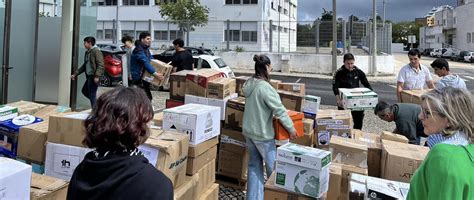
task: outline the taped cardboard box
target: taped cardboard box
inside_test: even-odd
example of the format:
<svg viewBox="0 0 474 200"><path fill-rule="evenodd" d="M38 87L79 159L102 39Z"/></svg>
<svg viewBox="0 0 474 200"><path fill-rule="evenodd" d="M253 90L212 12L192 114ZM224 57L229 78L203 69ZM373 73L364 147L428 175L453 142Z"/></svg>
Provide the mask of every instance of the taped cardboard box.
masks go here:
<svg viewBox="0 0 474 200"><path fill-rule="evenodd" d="M15 199L29 199L30 195L30 188L32 169L30 165L8 158L0 157L0 190L1 198L6 200Z"/></svg>
<svg viewBox="0 0 474 200"><path fill-rule="evenodd" d="M430 89L425 89L423 90L403 90L401 93L401 102L404 103L411 103L421 105L422 103L421 96L426 93L432 90Z"/></svg>
<svg viewBox="0 0 474 200"><path fill-rule="evenodd" d="M338 200L340 195L341 188L342 174L342 165L335 163L331 163L330 167L329 186L327 194L327 199L330 200Z"/></svg>
<svg viewBox="0 0 474 200"><path fill-rule="evenodd" d="M226 112L225 125L228 127L238 130L242 130L243 116L245 108L245 98L243 97L237 97L239 98L230 99L227 103L226 108Z"/></svg>
<svg viewBox="0 0 474 200"><path fill-rule="evenodd" d="M285 91L296 94L302 96L306 95L305 90L305 84L301 83L279 83L278 86L278 90Z"/></svg>
<svg viewBox="0 0 474 200"><path fill-rule="evenodd" d="M21 127L27 125L39 123L43 121L43 119L39 118L29 115L21 115L11 119L4 121L0 121L0 153L8 157L12 158L16 158L18 150L19 132Z"/></svg>
<svg viewBox="0 0 474 200"><path fill-rule="evenodd" d="M400 143L387 140L382 140L382 147L381 178L397 181L409 183L413 175L420 165L421 165L429 151L429 148L417 145L407 144Z"/></svg>
<svg viewBox="0 0 474 200"><path fill-rule="evenodd" d="M304 96L297 94L285 91L278 91L278 93L282 102L286 109L296 111L301 112L304 104Z"/></svg>
<svg viewBox="0 0 474 200"><path fill-rule="evenodd" d="M352 130L353 135L352 138L359 141L366 143L368 148L367 162L368 168L368 175L371 176L376 177L380 177L381 165L381 158L382 152L381 137L379 134L367 133L361 131L356 129Z"/></svg>
<svg viewBox="0 0 474 200"><path fill-rule="evenodd" d="M158 112L160 113L155 113L153 119L154 126L155 125L161 127L162 127L163 123L163 114L164 116L163 112Z"/></svg>
<svg viewBox="0 0 474 200"><path fill-rule="evenodd" d="M82 161L87 153L93 150L92 149L74 146L47 142L46 147L45 171L45 175L46 175L64 180L69 181L75 169Z"/></svg>
<svg viewBox="0 0 474 200"><path fill-rule="evenodd" d="M315 139L316 137L315 143L316 147L321 148L328 148L331 136L335 135L347 138L347 137L351 137L351 130L353 125L351 112L348 110L319 110L315 122Z"/></svg>
<svg viewBox="0 0 474 200"><path fill-rule="evenodd" d="M169 79L170 87L170 99L178 100L183 101L186 93L186 75L192 70L181 70L183 71L176 72L171 74Z"/></svg>
<svg viewBox="0 0 474 200"><path fill-rule="evenodd" d="M212 186L207 189L198 200L217 200L219 197L219 184L212 184Z"/></svg>
<svg viewBox="0 0 474 200"><path fill-rule="evenodd" d="M321 101L321 97L314 96L310 95L306 95L305 98L305 102L303 108L303 113L304 113L306 118L313 119L313 121L316 117L317 112L318 113Z"/></svg>
<svg viewBox="0 0 474 200"><path fill-rule="evenodd" d="M313 123L314 125L314 120L305 118L306 119L303 119L304 136L289 141L292 143L299 144L305 146L311 147L313 146L314 134Z"/></svg>
<svg viewBox="0 0 474 200"><path fill-rule="evenodd" d="M375 107L378 102L378 95L374 92L367 88L351 88L353 89L345 88L340 88L339 91L340 92L343 105L343 108L347 110L369 110L375 108Z"/></svg>
<svg viewBox="0 0 474 200"><path fill-rule="evenodd" d="M355 174L368 175L368 170L354 166L341 164L342 168L341 190L340 195L341 193L341 199L348 199L349 190L349 186L351 178L351 174Z"/></svg>
<svg viewBox="0 0 474 200"><path fill-rule="evenodd" d="M215 181L215 159L214 159L209 162L193 176L197 176L198 178L196 184L196 191L195 195L192 199L198 199L203 196L206 196L202 193L204 193L211 187L212 187Z"/></svg>
<svg viewBox="0 0 474 200"><path fill-rule="evenodd" d="M68 182L63 180L52 177L47 176L34 173L32 173L30 200L62 200L66 199L68 187Z"/></svg>
<svg viewBox="0 0 474 200"><path fill-rule="evenodd" d="M20 128L19 134L18 151L18 157L24 160L34 163L43 164L45 160L46 150L46 146L45 146L47 139L49 121L47 120L39 123L25 126Z"/></svg>
<svg viewBox="0 0 474 200"><path fill-rule="evenodd" d="M144 156L149 160L150 164L154 165L157 169L164 173L172 182L175 189L183 183L185 179L186 169L188 157L189 136L184 134L168 131L166 131L160 135L156 137L150 136L144 144L139 146L138 149L143 152Z"/></svg>
<svg viewBox="0 0 474 200"><path fill-rule="evenodd" d="M264 189L264 199L267 200L316 200L316 198L314 198L304 195L300 194L275 186L275 180L276 174L274 171L271 176L270 176L265 184Z"/></svg>
<svg viewBox="0 0 474 200"><path fill-rule="evenodd" d="M218 136L208 140L204 142L197 145L189 145L188 152L188 157L195 158L206 152L210 149L217 145L219 142Z"/></svg>
<svg viewBox="0 0 474 200"><path fill-rule="evenodd" d="M202 169L205 165L211 161L216 159L217 151L217 145L216 145L211 148L207 150L207 151L196 157L188 157L186 172L187 175L194 175L198 170Z"/></svg>
<svg viewBox="0 0 474 200"><path fill-rule="evenodd" d="M240 180L246 180L247 178L248 157L246 149L243 153L237 153L220 149L219 148L218 163L218 168L216 173L222 175Z"/></svg>
<svg viewBox="0 0 474 200"><path fill-rule="evenodd" d="M333 161L338 163L356 166L358 167L367 169L367 162L368 148L366 143L348 138L344 138L337 136L333 136L330 141L329 148L333 156Z"/></svg>
<svg viewBox="0 0 474 200"><path fill-rule="evenodd" d="M233 78L236 80L236 93L238 93L238 95L243 97L245 96L242 90L242 88L244 84L250 77L248 76L241 76Z"/></svg>
<svg viewBox="0 0 474 200"><path fill-rule="evenodd" d="M21 101L14 102L12 103L6 104L7 106L16 107L18 110L18 115L23 115L27 114L29 115L33 115L40 110L45 107L46 107L46 105L32 102L26 101L21 100Z"/></svg>
<svg viewBox="0 0 474 200"><path fill-rule="evenodd" d="M210 81L208 84L207 93L207 97L210 98L219 99L223 99L235 93L236 84L236 80L231 78L220 78Z"/></svg>
<svg viewBox="0 0 474 200"><path fill-rule="evenodd" d="M148 82L156 86L162 86L168 83L170 75L171 72L173 67L170 65L159 60L153 59L152 58L150 62L153 67L157 73L161 73L159 74L163 75L163 79L161 80L158 79L147 71L148 70L144 70L142 77L143 80Z"/></svg>
<svg viewBox="0 0 474 200"><path fill-rule="evenodd" d="M386 140L394 141L397 142L404 143L408 144L409 140L405 136L398 134L386 131L382 131L381 138L381 139Z"/></svg>
<svg viewBox="0 0 474 200"><path fill-rule="evenodd" d="M282 162L288 163L293 165L300 166L311 169L320 170L331 164L331 152L319 149L313 148L291 143L289 143L282 146L277 149L277 155L276 160Z"/></svg>
<svg viewBox="0 0 474 200"><path fill-rule="evenodd" d="M241 131L238 131L230 129L224 127L224 128L221 129L220 142L219 150L227 151L242 155L246 152L246 141L244 136Z"/></svg>
<svg viewBox="0 0 474 200"><path fill-rule="evenodd" d="M71 112L71 110L69 107L50 105L47 106L37 111L34 115L36 117L41 118L44 120L49 120L49 118L51 115L55 115L57 114Z"/></svg>
<svg viewBox="0 0 474 200"><path fill-rule="evenodd" d="M199 96L206 97L207 93L207 89L210 81L217 79L221 77L222 77L222 72L210 69L199 69L201 70L193 71L189 72L186 76L186 94L197 96Z"/></svg>
<svg viewBox="0 0 474 200"><path fill-rule="evenodd" d="M293 123L293 127L295 128L297 137L304 137L304 124L303 122L304 114L302 113L290 110L287 110L288 115L292 121ZM286 140L290 138L289 133L286 129L281 123L280 120L274 117L273 119L273 123L275 134L275 139L278 140Z"/></svg>
<svg viewBox="0 0 474 200"><path fill-rule="evenodd" d="M278 90L278 87L281 82L282 84L282 81L280 80L270 79L270 83L275 90Z"/></svg>
<svg viewBox="0 0 474 200"><path fill-rule="evenodd" d="M197 176L186 176L184 179L184 183L180 186L174 190L174 200L188 200L193 199L194 195L195 197L196 187L196 183L199 181Z"/></svg>
<svg viewBox="0 0 474 200"><path fill-rule="evenodd" d="M71 145L81 147L85 147L82 143L86 133L84 123L85 119L89 116L89 113L84 113L73 112L69 113L64 113L55 115L51 115L49 119L49 128L48 132L47 141L50 142L60 144Z"/></svg>

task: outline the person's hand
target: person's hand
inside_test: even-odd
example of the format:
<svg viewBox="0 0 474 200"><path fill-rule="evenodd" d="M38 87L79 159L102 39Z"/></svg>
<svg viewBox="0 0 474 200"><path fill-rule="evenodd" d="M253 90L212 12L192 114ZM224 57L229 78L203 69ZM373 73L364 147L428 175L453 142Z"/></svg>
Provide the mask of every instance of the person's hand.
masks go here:
<svg viewBox="0 0 474 200"><path fill-rule="evenodd" d="M158 80L163 80L164 78L165 77L161 74L156 72L153 74Z"/></svg>
<svg viewBox="0 0 474 200"><path fill-rule="evenodd" d="M343 104L341 99L336 99L336 103L338 107L343 107Z"/></svg>
<svg viewBox="0 0 474 200"><path fill-rule="evenodd" d="M99 84L99 77L94 77L94 82L97 84Z"/></svg>
<svg viewBox="0 0 474 200"><path fill-rule="evenodd" d="M297 138L296 131L297 130L294 131L289 133L290 139L292 140Z"/></svg>
<svg viewBox="0 0 474 200"><path fill-rule="evenodd" d="M76 75L74 74L73 75L72 74L70 78L72 78L70 79L74 81L76 79Z"/></svg>

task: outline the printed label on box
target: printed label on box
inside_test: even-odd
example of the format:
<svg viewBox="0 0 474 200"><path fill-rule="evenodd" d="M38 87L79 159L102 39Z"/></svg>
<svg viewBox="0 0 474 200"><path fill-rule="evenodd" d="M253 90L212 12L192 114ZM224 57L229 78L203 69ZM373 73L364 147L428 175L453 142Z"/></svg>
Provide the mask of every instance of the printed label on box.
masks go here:
<svg viewBox="0 0 474 200"><path fill-rule="evenodd" d="M230 136L225 135L221 135L221 142L226 143L232 144L244 147L246 147L246 143L244 142L239 141L229 137Z"/></svg>
<svg viewBox="0 0 474 200"><path fill-rule="evenodd" d="M327 124L326 129L350 129L350 126L348 125L328 125Z"/></svg>
<svg viewBox="0 0 474 200"><path fill-rule="evenodd" d="M300 85L293 85L293 91L300 91L301 87Z"/></svg>
<svg viewBox="0 0 474 200"><path fill-rule="evenodd" d="M80 162L80 156L74 155L69 155L58 153L54 153L53 159L54 161L53 171L57 173L62 174L72 175L76 167Z"/></svg>
<svg viewBox="0 0 474 200"><path fill-rule="evenodd" d="M159 150L148 146L149 145L139 145L141 146L137 147L143 154L145 158L147 158L150 164L153 164L151 165L156 166L158 157L159 155Z"/></svg>
<svg viewBox="0 0 474 200"><path fill-rule="evenodd" d="M344 121L342 120L326 119L318 119L317 121L317 125L340 125L344 123Z"/></svg>
<svg viewBox="0 0 474 200"><path fill-rule="evenodd" d="M330 140L330 133L327 131L322 131L318 132L318 144L321 145L328 145Z"/></svg>

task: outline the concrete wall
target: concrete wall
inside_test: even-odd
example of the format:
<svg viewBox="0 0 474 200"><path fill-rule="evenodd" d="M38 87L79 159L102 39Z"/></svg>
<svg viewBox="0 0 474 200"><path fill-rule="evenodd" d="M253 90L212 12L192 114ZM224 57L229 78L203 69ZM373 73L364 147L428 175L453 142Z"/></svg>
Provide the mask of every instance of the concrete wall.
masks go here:
<svg viewBox="0 0 474 200"><path fill-rule="evenodd" d="M470 3L465 5L457 7L455 13L456 11L456 36L455 40L456 48L463 50L474 51L474 43L471 35L471 42L467 44L467 33L474 33L474 26L472 26L472 19L474 19L474 3Z"/></svg>
<svg viewBox="0 0 474 200"><path fill-rule="evenodd" d="M305 73L326 74L332 73L331 65L332 65L331 55L313 54L307 54L285 53L283 54L275 53L266 54L270 58L274 71L281 71L285 66L285 62L288 62L291 72ZM228 66L234 69L241 69L254 70L254 63L252 59L255 53L251 52L217 52L216 55L221 56ZM394 59L392 55L384 55L382 56L377 56L377 72L385 74L394 74ZM371 56L355 56L356 60L355 64L367 74L371 60ZM342 56L337 56L337 64L343 66ZM289 57L289 61L281 61L283 60Z"/></svg>

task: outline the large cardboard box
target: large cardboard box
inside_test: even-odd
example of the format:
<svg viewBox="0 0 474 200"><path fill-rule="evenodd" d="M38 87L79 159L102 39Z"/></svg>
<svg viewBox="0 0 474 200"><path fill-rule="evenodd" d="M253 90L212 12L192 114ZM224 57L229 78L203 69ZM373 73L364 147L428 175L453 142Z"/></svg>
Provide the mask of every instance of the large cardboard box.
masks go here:
<svg viewBox="0 0 474 200"><path fill-rule="evenodd" d="M189 72L186 76L186 94L197 96L199 96L206 97L207 93L207 89L210 81L217 79L221 77L222 77L222 72L210 69L199 69L201 70L193 71Z"/></svg>
<svg viewBox="0 0 474 200"><path fill-rule="evenodd" d="M333 156L333 161L338 163L356 166L362 168L367 168L367 159L368 151L367 144L361 141L355 140L348 138L344 138L337 136L333 136L330 141L329 148Z"/></svg>
<svg viewBox="0 0 474 200"><path fill-rule="evenodd" d="M187 104L182 106L164 110L163 130L171 131L175 131L188 134L190 137L190 144L196 145L216 136L220 134L220 117L221 115L219 107L195 104Z"/></svg>
<svg viewBox="0 0 474 200"><path fill-rule="evenodd" d="M51 115L55 115L57 114L71 112L71 110L69 107L50 105L47 106L37 111L34 115L36 117L41 118L44 120L49 120L49 118Z"/></svg>
<svg viewBox="0 0 474 200"><path fill-rule="evenodd" d="M225 120L226 112L226 107L228 100L238 97L237 93L234 93L229 96L224 98L225 99L215 99L203 97L196 96L190 95L185 94L185 104L190 104L190 103L206 105L217 107L221 108L221 120Z"/></svg>
<svg viewBox="0 0 474 200"><path fill-rule="evenodd" d="M378 134L368 133L360 131L361 130L354 129L352 133L353 133L352 138L356 140L364 142L367 145L368 149L367 161L368 169L368 175L371 176L376 177L380 177L381 166L380 165L381 161L382 149L381 140L381 136Z"/></svg>
<svg viewBox="0 0 474 200"><path fill-rule="evenodd" d="M317 170L286 163L277 160L275 173L276 173L275 181L275 185L282 188L298 193L306 195L311 197L318 198L322 196L328 190L329 180L329 166L324 167L320 170Z"/></svg>
<svg viewBox="0 0 474 200"><path fill-rule="evenodd" d="M150 136L144 144L139 146L138 148L144 155L149 161L149 162L162 172L172 181L174 188L178 187L184 183L186 171L187 161L188 156L189 136L184 134L173 132L167 131L158 136Z"/></svg>
<svg viewBox="0 0 474 200"><path fill-rule="evenodd" d="M246 180L247 178L248 157L246 149L245 149L243 153L238 153L221 149L219 149L218 159L218 168L216 173L222 175L233 178L241 180Z"/></svg>
<svg viewBox="0 0 474 200"><path fill-rule="evenodd" d="M19 129L23 126L38 123L43 121L42 119L29 115L21 115L11 119L0 122L0 153L5 155L11 158L16 158L17 154L19 135Z"/></svg>
<svg viewBox="0 0 474 200"><path fill-rule="evenodd" d="M286 91L297 94L302 96L306 95L305 90L305 84L301 83L279 83L278 86L278 90L285 91Z"/></svg>
<svg viewBox="0 0 474 200"><path fill-rule="evenodd" d="M426 93L432 90L430 89L426 89L424 90L403 90L401 93L401 102L404 103L411 103L421 105L422 103L421 96Z"/></svg>
<svg viewBox="0 0 474 200"><path fill-rule="evenodd" d="M343 104L343 108L345 109L354 110L369 110L375 108L378 102L378 95L374 92L367 88L354 88L350 89L346 88L340 88L339 90Z"/></svg>
<svg viewBox="0 0 474 200"><path fill-rule="evenodd" d="M293 127L295 128L297 137L304 137L304 124L303 122L304 114L302 113L290 110L286 110L289 116L293 123ZM286 129L281 123L280 120L274 117L273 119L273 123L275 134L275 139L278 140L286 140L290 138L289 133Z"/></svg>
<svg viewBox="0 0 474 200"><path fill-rule="evenodd" d="M206 152L210 149L215 146L219 143L219 141L218 137L214 137L214 138L208 140L204 142L197 145L189 145L188 152L188 157L190 157L194 158L199 156Z"/></svg>
<svg viewBox="0 0 474 200"><path fill-rule="evenodd" d="M278 90L278 87L281 82L282 84L282 81L280 80L270 79L270 83L275 90Z"/></svg>
<svg viewBox="0 0 474 200"><path fill-rule="evenodd" d="M429 148L417 145L407 144L385 140L382 140L382 147L381 178L397 181L409 183L411 178L415 172L424 160L429 151Z"/></svg>
<svg viewBox="0 0 474 200"><path fill-rule="evenodd" d="M16 107L18 110L18 115L23 115L27 114L29 115L33 115L41 109L47 106L45 105L27 101L20 100L22 101L13 102L13 103L6 104L7 106Z"/></svg>
<svg viewBox="0 0 474 200"><path fill-rule="evenodd" d="M267 200L315 200L315 198L310 197L300 194L287 190L275 186L275 180L276 174L274 171L271 176L270 176L265 184L264 189L264 199Z"/></svg>
<svg viewBox="0 0 474 200"><path fill-rule="evenodd" d="M231 128L239 130L242 130L243 116L245 108L245 98L243 97L239 97L237 98L231 99L227 102L226 109L225 125Z"/></svg>
<svg viewBox="0 0 474 200"><path fill-rule="evenodd" d="M29 199L30 195L30 188L32 168L31 166L15 160L8 158L0 157L0 198L5 200L16 199Z"/></svg>
<svg viewBox="0 0 474 200"><path fill-rule="evenodd" d="M361 168L354 166L341 164L342 168L342 173L341 190L340 195L341 193L341 199L348 199L349 190L349 186L351 178L351 174L356 174L367 175L368 173L367 169Z"/></svg>
<svg viewBox="0 0 474 200"><path fill-rule="evenodd" d="M10 106L2 105L0 105L0 121L4 121L6 120L13 119L13 118L18 116L18 108Z"/></svg>
<svg viewBox="0 0 474 200"><path fill-rule="evenodd" d="M331 136L335 135L343 137L351 137L351 130L353 125L351 112L347 110L319 110L316 117L315 126L315 139L316 137L315 143L316 147L321 148L328 148Z"/></svg>
<svg viewBox="0 0 474 200"><path fill-rule="evenodd" d="M142 78L144 80L156 86L162 86L169 82L169 77L173 67L170 65L159 60L153 59L150 62L153 67L157 73L159 73L163 75L163 79L161 80L158 79L151 74L146 70L145 69Z"/></svg>
<svg viewBox="0 0 474 200"><path fill-rule="evenodd" d="M183 101L186 93L186 75L192 70L181 70L183 71L176 72L171 74L169 79L170 87L170 99L178 100Z"/></svg>
<svg viewBox="0 0 474 200"><path fill-rule="evenodd" d="M281 162L285 162L294 165L300 166L311 169L320 170L325 167L330 165L331 161L331 152L314 148L304 146L291 143L289 143L282 146L277 149L277 155L276 160Z"/></svg>
<svg viewBox="0 0 474 200"><path fill-rule="evenodd" d="M43 175L32 173L30 200L62 200L66 199L68 187L68 182L63 180Z"/></svg>
<svg viewBox="0 0 474 200"><path fill-rule="evenodd" d="M278 93L282 102L286 109L296 111L301 112L304 104L304 95L301 95L293 93L286 91L278 91Z"/></svg>
<svg viewBox="0 0 474 200"><path fill-rule="evenodd" d="M211 161L216 159L217 151L217 145L216 145L207 150L207 151L196 157L188 157L186 172L187 175L194 175L198 170L202 169L205 165Z"/></svg>
<svg viewBox="0 0 474 200"><path fill-rule="evenodd" d="M383 179L371 177L367 177L366 180L366 189L367 196L369 200L388 199L406 199L408 195L409 187L410 189L410 184L406 183Z"/></svg>
<svg viewBox="0 0 474 200"><path fill-rule="evenodd" d="M200 196L198 200L217 200L219 197L219 184L212 184L212 186L207 189L202 195L203 196Z"/></svg>
<svg viewBox="0 0 474 200"><path fill-rule="evenodd" d="M186 176L183 184L174 190L174 200L191 200L195 196L196 188L196 183L199 181L197 176Z"/></svg>
<svg viewBox="0 0 474 200"><path fill-rule="evenodd" d="M313 128L314 124L314 120L305 118L303 120L304 136L289 141L292 143L299 144L305 146L312 147L314 138L314 130Z"/></svg>
<svg viewBox="0 0 474 200"><path fill-rule="evenodd" d="M233 78L236 79L236 93L238 93L238 95L243 97L245 96L242 90L243 84L251 77L247 76L241 76Z"/></svg>
<svg viewBox="0 0 474 200"><path fill-rule="evenodd" d="M405 136L398 134L386 131L382 131L381 138L381 139L386 140L388 140L397 142L406 143L406 144L410 141Z"/></svg>
<svg viewBox="0 0 474 200"><path fill-rule="evenodd" d="M86 133L84 123L85 119L89 116L89 113L82 113L73 112L69 113L64 113L55 115L51 115L49 119L49 127L47 139L48 142L76 146L81 147L85 146L82 143Z"/></svg>
<svg viewBox="0 0 474 200"><path fill-rule="evenodd" d="M208 84L207 93L207 97L210 98L219 99L223 99L235 93L236 81L235 79L229 78L220 78L210 81Z"/></svg>
<svg viewBox="0 0 474 200"><path fill-rule="evenodd" d="M224 127L221 129L220 142L220 150L228 151L231 152L243 155L246 151L246 141L244 136L241 131L238 131L230 129Z"/></svg>
<svg viewBox="0 0 474 200"><path fill-rule="evenodd" d="M303 108L303 113L304 113L306 118L313 119L317 118L316 117L317 112L318 113L321 101L321 97L314 96L310 95L306 95L305 98L305 102Z"/></svg>
<svg viewBox="0 0 474 200"><path fill-rule="evenodd" d="M83 160L85 155L92 150L87 148L47 142L46 147L45 171L45 175L46 175L64 180L69 181L75 169Z"/></svg>
<svg viewBox="0 0 474 200"><path fill-rule="evenodd" d="M195 195L192 199L197 199L202 196L204 196L203 192L204 193L214 184L215 180L215 168L216 170L215 162L216 164L215 159L213 159L205 165L194 175L192 176L197 176L198 178L196 184L196 191Z"/></svg>
<svg viewBox="0 0 474 200"><path fill-rule="evenodd" d="M332 163L330 166L329 186L327 194L327 199L330 200L338 200L340 195L341 188L342 174L342 165L340 165L336 163Z"/></svg>
<svg viewBox="0 0 474 200"><path fill-rule="evenodd" d="M45 145L47 140L48 129L49 121L44 121L39 123L38 123L21 127L19 132L18 147L17 156L22 159L34 163L43 164L45 160L46 149Z"/></svg>

